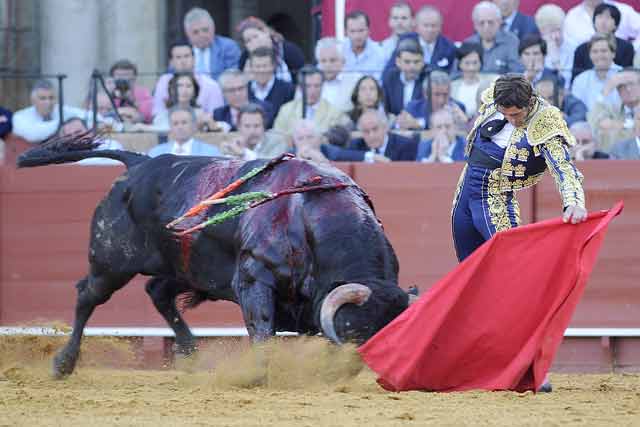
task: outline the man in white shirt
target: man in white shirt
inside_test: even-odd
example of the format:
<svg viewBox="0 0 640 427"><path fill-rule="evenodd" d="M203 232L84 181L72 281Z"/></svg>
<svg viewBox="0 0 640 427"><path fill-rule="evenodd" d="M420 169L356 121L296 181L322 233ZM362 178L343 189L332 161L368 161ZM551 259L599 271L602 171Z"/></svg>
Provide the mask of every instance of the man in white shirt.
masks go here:
<svg viewBox="0 0 640 427"><path fill-rule="evenodd" d="M322 89L322 98L324 99L337 109L345 113L351 110L353 107L351 99L355 85L362 76L359 72L344 72L345 59L341 42L335 38L331 37L327 37L319 40L316 45L315 54L319 69L324 72L325 80Z"/></svg>
<svg viewBox="0 0 640 427"><path fill-rule="evenodd" d="M400 1L392 5L389 11L388 25L391 30L391 35L380 43L384 53L385 63L390 59L397 45L400 36L413 30L414 23L413 16L413 11L411 7L408 3Z"/></svg>
<svg viewBox="0 0 640 427"><path fill-rule="evenodd" d="M47 80L41 80L36 82L31 91L31 98L32 106L25 108L14 113L13 118L13 133L31 143L39 143L56 133L60 124L60 120L59 107L57 103L57 96L52 83ZM63 120L73 117L80 117L84 114L83 110L76 108L67 106L63 106Z"/></svg>
<svg viewBox="0 0 640 427"><path fill-rule="evenodd" d="M194 138L197 128L197 120L195 111L191 108L179 107L174 107L169 111L170 129L170 137L173 139L166 143L158 145L150 150L148 154L151 157L156 157L162 154L169 154L189 156L220 156L221 154L218 148L212 145L203 142Z"/></svg>
<svg viewBox="0 0 640 427"><path fill-rule="evenodd" d="M166 104L169 96L168 91L169 82L176 72L184 72L193 73L194 71L194 62L193 49L187 42L176 42L169 49L169 60L170 66L173 72L163 74L158 80L154 91L153 112L154 116L167 109ZM194 75L199 85L199 94L196 101L199 106L206 112L212 113L215 109L224 105L224 100L221 89L217 82L207 75L200 73L194 73Z"/></svg>
<svg viewBox="0 0 640 427"><path fill-rule="evenodd" d="M384 52L379 44L370 39L370 21L368 16L362 11L355 11L348 14L345 18L345 33L347 37L343 50L346 61L344 71L354 71L373 76L379 79L385 64Z"/></svg>
<svg viewBox="0 0 640 427"><path fill-rule="evenodd" d="M191 9L185 16L184 21L184 31L194 49L195 61L195 72L206 74L212 78L217 79L223 71L233 68L238 68L241 54L240 48L234 40L216 34L215 23L209 12L204 9L195 7Z"/></svg>

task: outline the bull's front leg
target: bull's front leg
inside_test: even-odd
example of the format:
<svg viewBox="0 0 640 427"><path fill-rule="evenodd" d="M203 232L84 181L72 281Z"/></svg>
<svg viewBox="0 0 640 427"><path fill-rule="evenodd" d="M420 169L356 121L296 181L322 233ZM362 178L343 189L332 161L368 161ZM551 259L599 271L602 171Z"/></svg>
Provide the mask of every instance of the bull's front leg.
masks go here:
<svg viewBox="0 0 640 427"><path fill-rule="evenodd" d="M271 271L262 263L249 259L241 264L233 280L233 287L240 305L247 330L253 342L261 342L275 335L275 279Z"/></svg>

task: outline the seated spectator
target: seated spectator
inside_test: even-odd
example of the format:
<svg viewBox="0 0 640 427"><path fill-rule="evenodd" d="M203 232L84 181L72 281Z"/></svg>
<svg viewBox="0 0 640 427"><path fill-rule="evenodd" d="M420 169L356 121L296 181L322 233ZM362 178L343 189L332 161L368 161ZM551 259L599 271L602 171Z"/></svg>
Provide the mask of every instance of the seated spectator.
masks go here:
<svg viewBox="0 0 640 427"><path fill-rule="evenodd" d="M420 162L429 163L433 163L437 162L444 163L451 163L455 161L465 161L465 150L466 142L465 138L457 134L453 115L448 109L440 109L432 114L430 118L431 121L430 126L434 133L434 138L421 141L418 146L416 160Z"/></svg>
<svg viewBox="0 0 640 427"><path fill-rule="evenodd" d="M223 126L215 122L210 114L201 109L197 103L197 100L199 96L200 88L195 76L191 73L176 73L169 82L168 89L169 98L166 103L166 109L158 114L154 117L152 130L158 132L168 132L170 129L169 110L174 107L178 106L185 109L192 108L196 114L197 122L197 129L202 132L217 131L223 131Z"/></svg>
<svg viewBox="0 0 640 427"><path fill-rule="evenodd" d="M473 8L472 15L473 25L476 33L464 41L468 42L477 43L482 45L483 49L483 72L502 74L509 72L522 72L523 68L518 59L517 55L519 40L514 34L501 30L502 16L499 8L495 4L488 1L481 1Z"/></svg>
<svg viewBox="0 0 640 427"><path fill-rule="evenodd" d="M503 22L502 29L512 33L521 40L530 35L540 35L539 30L533 18L527 15L522 14L518 9L520 4L520 0L492 0L499 8L501 12Z"/></svg>
<svg viewBox="0 0 640 427"><path fill-rule="evenodd" d="M534 85L541 79L548 76L556 76L556 72L553 70L545 67L545 59L547 52L546 42L538 35L527 35L521 41L518 50L520 61L524 68L524 75L531 84Z"/></svg>
<svg viewBox="0 0 640 427"><path fill-rule="evenodd" d="M384 90L385 108L390 114L398 115L413 100L421 99L422 85L425 75L422 49L418 43L410 39L400 41L397 48L396 63L397 68L391 70L385 74L382 85Z"/></svg>
<svg viewBox="0 0 640 427"><path fill-rule="evenodd" d="M342 43L336 39L331 37L327 37L319 40L316 45L315 54L319 69L323 71L325 78L322 91L322 98L342 112L346 113L353 109L353 105L351 99L352 94L357 82L361 78L361 74L352 72L344 72L345 57L343 51Z"/></svg>
<svg viewBox="0 0 640 427"><path fill-rule="evenodd" d="M3 138L12 131L12 117L13 113L11 111L0 106L0 138Z"/></svg>
<svg viewBox="0 0 640 427"><path fill-rule="evenodd" d="M169 51L169 61L172 72L164 74L158 79L154 92L154 101L153 112L154 116L166 109L166 105L169 96L168 91L168 86L169 82L175 73L193 73L198 83L200 89L197 100L197 104L206 112L211 113L217 108L223 106L224 102L220 88L217 82L206 74L194 72L194 62L193 49L187 42L177 42L170 46Z"/></svg>
<svg viewBox="0 0 640 427"><path fill-rule="evenodd" d="M464 105L451 98L451 82L449 77L446 73L439 71L434 71L429 78L425 79L423 83L423 96L420 100L411 101L406 108L396 119L396 123L397 127L403 130L418 129L430 129L430 117L432 113L441 109L446 108L452 113L458 130L465 129L468 119L465 112Z"/></svg>
<svg viewBox="0 0 640 427"><path fill-rule="evenodd" d="M570 131L576 140L576 144L571 149L571 155L574 160L606 159L607 159L611 156L605 152L598 150L598 141L594 138L591 126L587 122L581 121L583 122L577 122L570 126Z"/></svg>
<svg viewBox="0 0 640 427"><path fill-rule="evenodd" d="M628 160L640 160L640 108L636 108L634 112L634 135L627 140L621 141L614 144L611 149L610 152L611 157L615 159Z"/></svg>
<svg viewBox="0 0 640 427"><path fill-rule="evenodd" d="M143 121L148 124L152 119L153 99L149 90L145 87L136 84L138 72L137 66L128 60L124 59L116 62L111 67L109 73L110 78L106 80L106 85L114 98L114 101L117 108L129 107L139 115L135 118L134 122ZM132 111L126 111L129 115Z"/></svg>
<svg viewBox="0 0 640 427"><path fill-rule="evenodd" d="M547 45L547 54L545 58L545 67L555 71L560 76L563 78L566 90L569 90L571 82L571 71L573 67L574 47L570 45L567 41L563 39L563 32L565 17L565 13L562 8L554 4L545 4L540 7L535 15L535 20L543 39Z"/></svg>
<svg viewBox="0 0 640 427"><path fill-rule="evenodd" d="M211 78L217 80L223 71L234 68L238 68L240 56L240 49L235 41L229 38L218 35L216 33L215 23L209 12L204 9L196 7L188 11L184 18L184 31L189 40L190 45L193 46L193 53L195 57L194 63L195 67L187 70L175 70L178 71L190 71L197 75L206 75ZM206 108L204 109L207 111L213 111ZM203 102L199 105L205 105Z"/></svg>
<svg viewBox="0 0 640 427"><path fill-rule="evenodd" d="M299 120L294 126L292 136L293 146L293 150L297 157L320 164L326 164L330 162L325 154L325 150L330 150L338 147L330 147L323 143L322 136L316 130L312 121L306 120Z"/></svg>
<svg viewBox="0 0 640 427"><path fill-rule="evenodd" d="M371 75L379 79L385 64L384 52L378 43L374 41L369 37L370 33L370 20L367 14L361 11L353 11L346 15L345 20L345 32L346 38L343 48L344 56L346 60L344 70L348 72L356 72Z"/></svg>
<svg viewBox="0 0 640 427"><path fill-rule="evenodd" d="M365 75L359 79L355 86L351 95L351 101L354 107L348 114L349 118L353 124L352 128L355 128L360 117L363 112L369 109L374 109L386 114L385 108L384 95L383 90L376 79L371 76Z"/></svg>
<svg viewBox="0 0 640 427"><path fill-rule="evenodd" d="M592 127L601 147L605 150L609 150L615 143L633 138L634 132L634 110L640 107L640 72L636 70L626 70L618 73L609 78L602 93L616 92L621 100L621 104L610 104L601 99L596 101L588 116L589 123Z"/></svg>
<svg viewBox="0 0 640 427"><path fill-rule="evenodd" d="M86 134L89 130L85 121L78 117L74 117L65 121L61 126L58 132L58 135L63 137L68 136L76 136ZM103 158L88 158L77 162L74 164L83 165L118 165L122 164L121 162L113 159ZM93 150L123 150L122 144L112 139L104 139L100 138L100 145Z"/></svg>
<svg viewBox="0 0 640 427"><path fill-rule="evenodd" d="M475 116L478 106L476 99L477 97L478 88L486 82L492 83L498 77L496 74L480 73L482 66L482 46L475 43L464 42L458 49L456 54L457 60L457 67L461 74L459 78L451 82L451 97L461 102L464 106L465 111L469 117Z"/></svg>
<svg viewBox="0 0 640 427"><path fill-rule="evenodd" d="M247 160L254 160L257 158L272 158L290 150L290 146L283 135L273 131L267 131L265 126L267 117L263 108L259 104L249 103L238 110L238 137L223 143L221 148L224 153L229 155Z"/></svg>
<svg viewBox="0 0 640 427"><path fill-rule="evenodd" d="M302 118L307 118L314 123L318 131L322 132L335 125L348 123L348 119L343 113L334 107L321 97L324 80L324 75L322 71L312 66L305 66L300 71L300 75L298 79L300 86L305 85L300 89L305 91L307 104L305 114L303 114L303 98L295 99L282 106L274 124L274 130L278 131L284 134L290 135L293 128L293 124L298 120Z"/></svg>
<svg viewBox="0 0 640 427"><path fill-rule="evenodd" d="M249 96L251 100L256 100L269 102L273 107L273 113L276 117L281 106L294 98L295 88L292 84L276 77L274 73L276 60L274 51L269 48L261 47L251 51L249 59L249 67L251 71L252 79L249 88Z"/></svg>
<svg viewBox="0 0 640 427"><path fill-rule="evenodd" d="M225 99L226 105L218 108L214 111L213 116L216 122L223 122L227 123L231 131L237 130L237 121L239 110L251 102L260 105L266 114L266 124L267 128L271 128L274 116L273 113L273 107L268 101L250 100L249 93L249 87L247 75L238 69L230 69L222 73L219 79Z"/></svg>
<svg viewBox="0 0 640 427"><path fill-rule="evenodd" d="M169 154L189 156L217 156L221 155L220 151L217 147L193 138L197 131L197 119L195 111L191 107L175 106L169 110L170 130L170 139L167 143L160 144L152 148L148 154L149 156L154 157L164 154Z"/></svg>
<svg viewBox="0 0 640 427"><path fill-rule="evenodd" d="M374 110L367 110L361 116L358 122L358 128L362 134L363 138L354 140L350 142L346 149L360 151L360 158L357 160L371 163L397 161L415 161L417 153L417 141L389 132L389 126L386 116L378 111Z"/></svg>
<svg viewBox="0 0 640 427"><path fill-rule="evenodd" d="M254 50L260 47L272 49L275 54L276 63L275 73L276 77L287 82L291 82L295 83L295 77L299 69L304 66L304 55L301 49L295 44L284 39L283 36L267 26L265 22L258 18L252 16L241 21L237 28L237 32L244 45L244 50L241 55L239 63L239 68L244 71L246 62L250 53Z"/></svg>
<svg viewBox="0 0 640 427"><path fill-rule="evenodd" d="M584 103L570 93L566 93L562 80L555 76L551 75L542 78L535 84L535 88L539 95L548 101L552 105L556 106L561 110L568 125L570 126L574 123L586 120L587 109Z"/></svg>
<svg viewBox="0 0 640 427"><path fill-rule="evenodd" d="M425 64L429 70L439 70L450 73L455 59L456 49L455 45L447 38L442 35L443 18L439 10L435 7L431 5L425 5L416 13L415 20L415 32L407 33L400 37L400 42L406 39L412 39L418 42L423 52ZM396 67L397 50L386 64L383 76Z"/></svg>
<svg viewBox="0 0 640 427"><path fill-rule="evenodd" d="M615 54L616 44L614 37L610 35L595 34L591 39L589 53L591 59L595 67L579 74L576 77L572 85L572 94L582 101L586 105L588 110L593 109L596 100L604 99L604 102L614 105L621 103L619 97L615 91L609 89L605 94L606 84L607 80L621 70L620 66L612 62Z"/></svg>
<svg viewBox="0 0 640 427"><path fill-rule="evenodd" d="M583 0L581 3L570 9L567 12L563 34L564 38L570 45L575 47L590 40L595 33L593 25L593 18L595 9L603 0ZM615 1L606 0L606 3L615 5L621 13L621 21L615 35L625 40L632 40L637 39L640 35L640 15L630 5Z"/></svg>
<svg viewBox="0 0 640 427"><path fill-rule="evenodd" d="M593 19L593 25L596 33L611 35L615 37L616 45L615 56L612 62L624 68L633 66L634 49L631 43L614 35L620 23L621 16L618 8L610 4L602 3L595 8ZM586 70L593 68L593 63L590 58L589 53L589 42L585 42L576 48L574 56L574 61L572 73L572 80L580 73Z"/></svg>
<svg viewBox="0 0 640 427"><path fill-rule="evenodd" d="M20 110L14 113L13 118L13 133L31 143L38 143L55 134L58 129L60 122L59 108L57 102L57 96L53 84L47 80L39 80L34 85L31 91L31 98L32 106ZM81 109L64 105L63 112L64 119L75 117L81 117L86 113Z"/></svg>
<svg viewBox="0 0 640 427"><path fill-rule="evenodd" d="M399 1L394 3L389 10L388 25L391 31L390 36L380 42L382 48L385 60L385 64L390 59L394 52L399 41L399 37L412 31L414 26L413 11L410 4L404 1Z"/></svg>

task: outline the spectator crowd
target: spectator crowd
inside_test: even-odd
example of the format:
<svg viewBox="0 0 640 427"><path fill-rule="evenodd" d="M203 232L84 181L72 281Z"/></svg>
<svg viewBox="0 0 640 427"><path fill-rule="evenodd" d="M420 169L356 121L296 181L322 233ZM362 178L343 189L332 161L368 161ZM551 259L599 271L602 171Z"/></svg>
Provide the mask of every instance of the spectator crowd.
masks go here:
<svg viewBox="0 0 640 427"><path fill-rule="evenodd" d="M287 151L314 162L345 161L382 162L398 161L447 162L464 161L465 136L477 116L482 92L500 75L509 72L523 73L540 96L562 111L576 141L573 151L575 159L640 159L640 13L627 4L608 0L585 0L567 11L552 3L541 5L532 17L519 12L519 0L479 1L472 9L473 36L454 42L442 33L444 17L435 6L425 5L415 12L407 2L396 2L388 12L389 37L380 41L371 40L369 15L362 11L349 12L344 20L345 40L327 37L316 42L314 65L305 65L302 49L255 17L247 17L236 27L238 42L216 33L215 19L204 9L192 8L183 19L185 39L171 44L167 52L168 70L158 78L153 91L137 83L138 66L125 58L112 64L103 89L89 93L82 108L64 105L59 112L57 89L47 80L36 81L31 90L31 105L13 113L0 106L0 139L10 132L32 143L39 143L54 135L74 135L95 127L115 131L98 149L119 148L117 132L155 132L164 137L148 154L232 156L248 160L272 157ZM217 145L204 142L201 135L226 134Z"/></svg>

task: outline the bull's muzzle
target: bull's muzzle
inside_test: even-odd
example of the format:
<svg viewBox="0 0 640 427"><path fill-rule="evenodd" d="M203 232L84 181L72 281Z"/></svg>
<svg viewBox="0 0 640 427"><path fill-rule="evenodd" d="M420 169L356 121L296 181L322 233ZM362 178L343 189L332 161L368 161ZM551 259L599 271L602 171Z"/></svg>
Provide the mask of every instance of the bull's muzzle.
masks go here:
<svg viewBox="0 0 640 427"><path fill-rule="evenodd" d="M360 306L364 304L369 298L372 292L370 288L364 285L357 283L348 283L337 287L330 292L325 298L321 307L320 319L321 325L324 335L337 344L343 344L335 330L334 321L334 317L338 309L344 304L351 303Z"/></svg>

